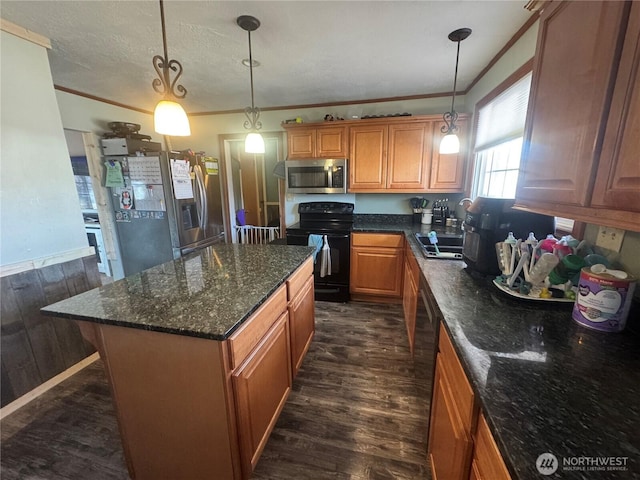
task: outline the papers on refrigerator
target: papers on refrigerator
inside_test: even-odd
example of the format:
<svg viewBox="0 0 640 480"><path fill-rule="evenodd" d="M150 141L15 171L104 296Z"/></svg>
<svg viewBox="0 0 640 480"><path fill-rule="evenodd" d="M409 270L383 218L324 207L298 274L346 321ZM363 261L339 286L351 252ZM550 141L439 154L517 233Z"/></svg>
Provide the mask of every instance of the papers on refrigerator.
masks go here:
<svg viewBox="0 0 640 480"><path fill-rule="evenodd" d="M172 180L175 199L188 199L194 197L190 173L190 163L186 160L171 159L170 163Z"/></svg>

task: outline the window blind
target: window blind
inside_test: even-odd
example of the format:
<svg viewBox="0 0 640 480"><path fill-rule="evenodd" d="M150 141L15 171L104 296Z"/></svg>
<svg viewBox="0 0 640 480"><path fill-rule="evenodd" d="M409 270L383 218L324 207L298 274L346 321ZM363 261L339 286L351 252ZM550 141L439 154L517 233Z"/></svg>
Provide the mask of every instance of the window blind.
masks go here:
<svg viewBox="0 0 640 480"><path fill-rule="evenodd" d="M486 149L503 142L523 136L531 81L531 80L530 72L478 111L478 122L475 151Z"/></svg>

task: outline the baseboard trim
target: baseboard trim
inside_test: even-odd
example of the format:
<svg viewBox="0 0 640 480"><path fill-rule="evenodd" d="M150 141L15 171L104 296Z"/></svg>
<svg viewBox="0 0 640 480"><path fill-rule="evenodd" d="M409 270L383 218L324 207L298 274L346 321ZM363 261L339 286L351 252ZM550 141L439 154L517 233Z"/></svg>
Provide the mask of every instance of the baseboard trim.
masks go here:
<svg viewBox="0 0 640 480"><path fill-rule="evenodd" d="M42 384L0 409L0 420L13 413L47 391L73 375L100 358L99 353L96 352L75 364L66 370L48 380Z"/></svg>

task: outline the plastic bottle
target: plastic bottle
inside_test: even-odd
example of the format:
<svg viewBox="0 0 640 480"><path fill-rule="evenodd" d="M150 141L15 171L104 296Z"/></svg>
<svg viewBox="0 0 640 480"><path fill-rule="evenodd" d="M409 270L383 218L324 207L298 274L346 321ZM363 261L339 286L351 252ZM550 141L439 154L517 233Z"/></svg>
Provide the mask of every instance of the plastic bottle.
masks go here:
<svg viewBox="0 0 640 480"><path fill-rule="evenodd" d="M572 248L568 244L566 237L562 237L561 240L557 241L553 246L553 253L561 259L573 253Z"/></svg>
<svg viewBox="0 0 640 480"><path fill-rule="evenodd" d="M549 275L549 280L552 285L557 285L566 283L569 280L576 280L576 276L585 265L584 259L574 254L570 254L563 257L561 261L557 264Z"/></svg>
<svg viewBox="0 0 640 480"><path fill-rule="evenodd" d="M540 244L540 249L543 251L551 253L553 250L554 245L557 243L557 239L551 234L550 234L548 235L547 235L546 239L541 241Z"/></svg>
<svg viewBox="0 0 640 480"><path fill-rule="evenodd" d="M504 242L509 244L514 245L517 243L517 239L514 237L513 232L509 232L508 235L508 236L504 241Z"/></svg>
<svg viewBox="0 0 640 480"><path fill-rule="evenodd" d="M538 240L536 238L534 234L534 232L530 232L527 239L526 239L525 243L529 245L533 245L534 246L538 244Z"/></svg>
<svg viewBox="0 0 640 480"><path fill-rule="evenodd" d="M552 271L556 266L559 262L559 258L551 253L547 252L542 254L538 261L534 265L530 273L530 282L534 285L541 283Z"/></svg>

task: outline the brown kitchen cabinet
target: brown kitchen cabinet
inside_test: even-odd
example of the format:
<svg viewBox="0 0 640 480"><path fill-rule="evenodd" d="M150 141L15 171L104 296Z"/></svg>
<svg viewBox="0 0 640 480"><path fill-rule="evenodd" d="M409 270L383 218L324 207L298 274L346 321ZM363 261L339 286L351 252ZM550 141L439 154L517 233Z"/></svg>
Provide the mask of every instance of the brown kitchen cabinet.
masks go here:
<svg viewBox="0 0 640 480"><path fill-rule="evenodd" d="M475 425L478 410L475 401L475 395L444 327L441 323L431 406L431 416L428 446L428 453L433 479L467 480L470 474L471 458L473 443L471 433Z"/></svg>
<svg viewBox="0 0 640 480"><path fill-rule="evenodd" d="M482 412L478 418L477 427L474 439L474 448L473 452L470 476L470 480L512 480L497 445L490 431L486 420Z"/></svg>
<svg viewBox="0 0 640 480"><path fill-rule="evenodd" d="M392 190L396 192L415 192L426 191L428 185L433 126L433 122L395 123L357 126L350 129L350 147L349 192L376 192Z"/></svg>
<svg viewBox="0 0 640 480"><path fill-rule="evenodd" d="M640 4L633 2L631 10L615 85L602 148L591 205L596 207L609 208L621 211L640 213L640 44Z"/></svg>
<svg viewBox="0 0 640 480"><path fill-rule="evenodd" d="M347 145L347 130L345 126L326 126L306 127L300 128L292 125L284 124L283 126L287 131L288 159L327 158L346 158L348 150Z"/></svg>
<svg viewBox="0 0 640 480"><path fill-rule="evenodd" d="M232 373L232 381L234 390L240 451L244 476L248 477L255 467L262 451L290 392L292 381L288 313L286 312L280 316L246 360Z"/></svg>
<svg viewBox="0 0 640 480"><path fill-rule="evenodd" d="M460 117L457 123L459 131L458 136L460 143L460 151L456 154L439 154L439 147L440 141L444 134L440 129L444 122L434 124L433 144L431 160L431 170L428 184L427 191L438 193L463 192L465 188L466 166L466 157L468 149L468 123L466 117Z"/></svg>
<svg viewBox="0 0 640 480"><path fill-rule="evenodd" d="M350 150L348 170L349 178L349 192L368 191L379 191L385 189L387 184L387 160L388 128L387 124L365 124L350 127Z"/></svg>
<svg viewBox="0 0 640 480"><path fill-rule="evenodd" d="M291 350L293 377L295 378L313 338L315 330L315 317L313 263L311 258L291 276L287 283L289 303L288 307L291 339Z"/></svg>
<svg viewBox="0 0 640 480"><path fill-rule="evenodd" d="M442 121L437 121L435 115L427 118L421 117L416 119L385 121L381 123L354 126L350 127L350 149L349 192L356 192L462 192L464 188L466 157L466 117L462 116L459 122L460 129L461 149L460 154L446 155L439 155L439 142L442 135L438 130Z"/></svg>
<svg viewBox="0 0 640 480"><path fill-rule="evenodd" d="M402 296L404 245L404 237L399 234L387 234L354 232L352 236L350 275L350 291L354 299L365 298L372 300L382 299L388 301L399 301Z"/></svg>
<svg viewBox="0 0 640 480"><path fill-rule="evenodd" d="M414 354L416 327L419 275L419 267L408 243L405 240L405 255L404 268L403 291L403 313L407 332L410 351L411 355Z"/></svg>
<svg viewBox="0 0 640 480"><path fill-rule="evenodd" d="M632 2L586 1L549 2L541 13L531 91L525 129L524 145L516 197L517 208L599 224L640 231L640 169L636 155L640 144L640 113L638 88L638 47L640 6Z"/></svg>

